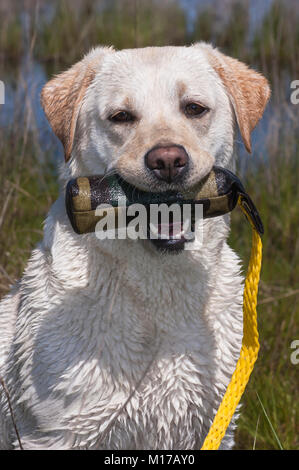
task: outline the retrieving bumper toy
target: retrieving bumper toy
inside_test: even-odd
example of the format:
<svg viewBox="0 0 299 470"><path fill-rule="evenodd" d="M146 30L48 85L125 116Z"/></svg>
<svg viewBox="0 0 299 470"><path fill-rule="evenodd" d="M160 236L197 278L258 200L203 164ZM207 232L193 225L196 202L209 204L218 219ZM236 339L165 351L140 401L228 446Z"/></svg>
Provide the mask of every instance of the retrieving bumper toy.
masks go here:
<svg viewBox="0 0 299 470"><path fill-rule="evenodd" d="M137 203L146 205L163 203L170 204L174 203L185 204L203 204L203 219L222 215L231 211L238 204L252 226L252 242L251 255L245 282L243 298L243 334L242 345L239 358L229 384L203 444L201 450L217 450L219 447L238 405L247 384L257 358L259 349L256 306L262 256L262 247L261 236L263 232L263 225L258 212L239 179L228 170L215 166L206 178L186 192L178 192L170 191L158 193L152 193L139 190L121 179L118 175L81 177L71 180L68 184L66 190L66 208L72 226L75 232L79 234L94 232L97 223L102 217L95 214L96 207L101 204L109 204L112 210L117 211L119 198L125 198L126 206Z"/></svg>

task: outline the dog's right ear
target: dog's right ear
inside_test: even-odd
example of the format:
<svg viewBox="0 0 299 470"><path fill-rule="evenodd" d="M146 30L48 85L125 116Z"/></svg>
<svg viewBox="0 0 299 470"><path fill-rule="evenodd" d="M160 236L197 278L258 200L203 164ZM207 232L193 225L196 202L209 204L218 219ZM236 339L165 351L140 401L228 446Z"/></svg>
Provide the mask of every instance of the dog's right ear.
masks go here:
<svg viewBox="0 0 299 470"><path fill-rule="evenodd" d="M79 62L74 65L68 70L58 75L48 82L42 90L41 97L41 103L50 124L55 134L61 141L64 147L65 161L69 160L72 151L77 121L81 105L86 91L93 80L105 55L114 52L113 48L107 47L99 47L94 49Z"/></svg>

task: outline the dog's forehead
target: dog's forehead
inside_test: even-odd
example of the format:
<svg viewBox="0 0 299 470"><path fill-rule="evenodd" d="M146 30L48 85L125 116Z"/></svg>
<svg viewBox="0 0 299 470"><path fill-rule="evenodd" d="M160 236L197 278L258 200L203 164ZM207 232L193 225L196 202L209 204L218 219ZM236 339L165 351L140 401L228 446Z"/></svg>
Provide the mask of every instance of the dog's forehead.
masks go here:
<svg viewBox="0 0 299 470"><path fill-rule="evenodd" d="M142 102L149 101L155 98L160 99L176 98L181 95L203 98L208 105L213 103L213 92L211 86L211 80L215 79L215 74L204 53L199 48L170 46L168 47L151 47L140 49L129 49L115 52L107 57L96 78L96 87L99 99L112 101L127 97Z"/></svg>

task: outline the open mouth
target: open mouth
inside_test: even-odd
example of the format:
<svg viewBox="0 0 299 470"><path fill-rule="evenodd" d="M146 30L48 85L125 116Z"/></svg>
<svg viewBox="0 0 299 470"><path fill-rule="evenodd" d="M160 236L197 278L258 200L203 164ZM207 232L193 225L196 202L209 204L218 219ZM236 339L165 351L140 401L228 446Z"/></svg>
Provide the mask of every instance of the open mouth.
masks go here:
<svg viewBox="0 0 299 470"><path fill-rule="evenodd" d="M177 253L183 250L186 243L190 242L194 238L193 234L194 230L194 224L191 223L190 220L170 220L167 222L163 222L159 221L159 223L155 224L151 222L148 225L148 238L154 245L158 249L162 251Z"/></svg>
<svg viewBox="0 0 299 470"><path fill-rule="evenodd" d="M136 202L144 206L147 213L146 222L143 226L142 233L144 234L143 238L151 241L155 247L162 251L174 252L176 253L184 249L186 243L194 240L195 226L196 219L194 201L190 199L189 204L190 210L187 215L185 211L187 204L182 192L172 190L161 192L148 192L142 191L130 185L121 178L119 178L119 182L122 186L128 200ZM152 207L159 207L156 212Z"/></svg>

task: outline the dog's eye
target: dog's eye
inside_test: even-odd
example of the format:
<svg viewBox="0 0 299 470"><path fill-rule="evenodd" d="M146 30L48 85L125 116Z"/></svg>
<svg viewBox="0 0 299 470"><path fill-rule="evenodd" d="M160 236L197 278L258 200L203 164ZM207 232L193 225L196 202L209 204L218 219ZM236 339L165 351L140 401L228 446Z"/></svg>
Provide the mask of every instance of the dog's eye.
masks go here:
<svg viewBox="0 0 299 470"><path fill-rule="evenodd" d="M134 121L135 119L133 115L126 111L118 111L109 117L109 119L110 121L119 123L126 122Z"/></svg>
<svg viewBox="0 0 299 470"><path fill-rule="evenodd" d="M185 107L185 114L190 117L197 116L201 116L207 112L208 110L209 109L197 103L193 102L190 103L188 103Z"/></svg>

